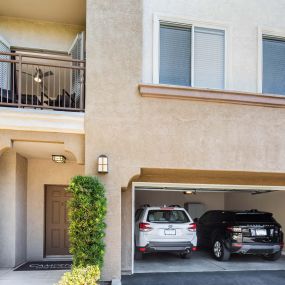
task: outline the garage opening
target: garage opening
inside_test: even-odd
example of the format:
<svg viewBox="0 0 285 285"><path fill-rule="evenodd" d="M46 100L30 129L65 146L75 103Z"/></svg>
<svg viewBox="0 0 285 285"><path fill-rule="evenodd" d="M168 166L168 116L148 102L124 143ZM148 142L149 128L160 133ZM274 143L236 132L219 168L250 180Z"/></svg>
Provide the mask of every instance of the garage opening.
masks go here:
<svg viewBox="0 0 285 285"><path fill-rule="evenodd" d="M251 211L260 211L272 213L277 222L285 229L285 215L283 210L285 198L285 188L281 186L251 186L235 185L199 184L193 185L166 183L155 183L133 182L133 213L132 230L133 242L132 246L133 258L136 249L135 240L137 217L134 216L143 207L180 207L186 210L189 214L192 220L196 222L205 212L213 210L231 211L235 210L241 212L246 210ZM212 256L211 250L198 247L197 251L193 251L190 259L181 258L180 254L172 252L159 252L145 253L141 260L132 259L132 273L173 272L190 272L223 271L270 270L283 270L285 265L285 256L283 255L276 261L269 261L256 254L232 254L229 261L217 261Z"/></svg>

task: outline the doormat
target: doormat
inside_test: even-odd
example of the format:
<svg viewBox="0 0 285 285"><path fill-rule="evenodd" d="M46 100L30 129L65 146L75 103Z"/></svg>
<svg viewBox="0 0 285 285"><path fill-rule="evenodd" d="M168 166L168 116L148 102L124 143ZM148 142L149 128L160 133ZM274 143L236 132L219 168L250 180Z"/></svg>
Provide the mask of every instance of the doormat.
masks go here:
<svg viewBox="0 0 285 285"><path fill-rule="evenodd" d="M70 270L72 265L72 261L41 261L37 262L28 262L24 264L23 264L15 269L13 270L16 271L34 271L53 270Z"/></svg>

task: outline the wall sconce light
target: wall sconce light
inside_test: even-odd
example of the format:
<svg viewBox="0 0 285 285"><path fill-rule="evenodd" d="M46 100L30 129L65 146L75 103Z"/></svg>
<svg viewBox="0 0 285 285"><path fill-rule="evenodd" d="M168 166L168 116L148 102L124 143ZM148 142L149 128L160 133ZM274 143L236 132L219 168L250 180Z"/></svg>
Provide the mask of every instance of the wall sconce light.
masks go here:
<svg viewBox="0 0 285 285"><path fill-rule="evenodd" d="M98 158L98 170L97 168L98 173L100 173L104 174L108 173L108 157L105 155L100 155Z"/></svg>
<svg viewBox="0 0 285 285"><path fill-rule="evenodd" d="M66 157L62 155L52 155L52 160L57 163L65 163L66 161Z"/></svg>

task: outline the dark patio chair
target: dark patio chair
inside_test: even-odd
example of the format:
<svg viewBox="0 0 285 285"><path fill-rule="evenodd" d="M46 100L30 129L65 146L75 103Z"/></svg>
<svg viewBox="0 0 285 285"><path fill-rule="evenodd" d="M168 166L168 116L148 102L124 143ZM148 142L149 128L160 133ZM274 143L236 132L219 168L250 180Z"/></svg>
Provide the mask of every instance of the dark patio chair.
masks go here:
<svg viewBox="0 0 285 285"><path fill-rule="evenodd" d="M76 107L75 93L70 94L64 89L62 89L62 92L54 99L45 100L44 103L52 107L67 108L76 108L77 106Z"/></svg>

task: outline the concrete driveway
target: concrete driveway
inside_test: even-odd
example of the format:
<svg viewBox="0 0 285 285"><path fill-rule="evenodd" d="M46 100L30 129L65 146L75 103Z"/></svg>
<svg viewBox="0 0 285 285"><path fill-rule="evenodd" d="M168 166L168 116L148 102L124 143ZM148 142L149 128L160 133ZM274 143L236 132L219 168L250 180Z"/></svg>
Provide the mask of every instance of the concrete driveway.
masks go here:
<svg viewBox="0 0 285 285"><path fill-rule="evenodd" d="M285 285L285 271L271 271L267 270L267 271L228 272L202 272L180 273L155 273L139 274L135 274L131 276L123 276L122 281L122 285L167 285L171 284L180 285L270 285Z"/></svg>
<svg viewBox="0 0 285 285"><path fill-rule="evenodd" d="M283 256L277 261L267 261L258 256L248 255L233 255L229 261L225 262L220 262L213 259L208 252L203 251L194 252L191 259L182 259L174 254L164 253L146 255L144 259L140 261L135 261L134 270L135 273L181 272L204 272L227 271L272 270L285 270L285 256Z"/></svg>

